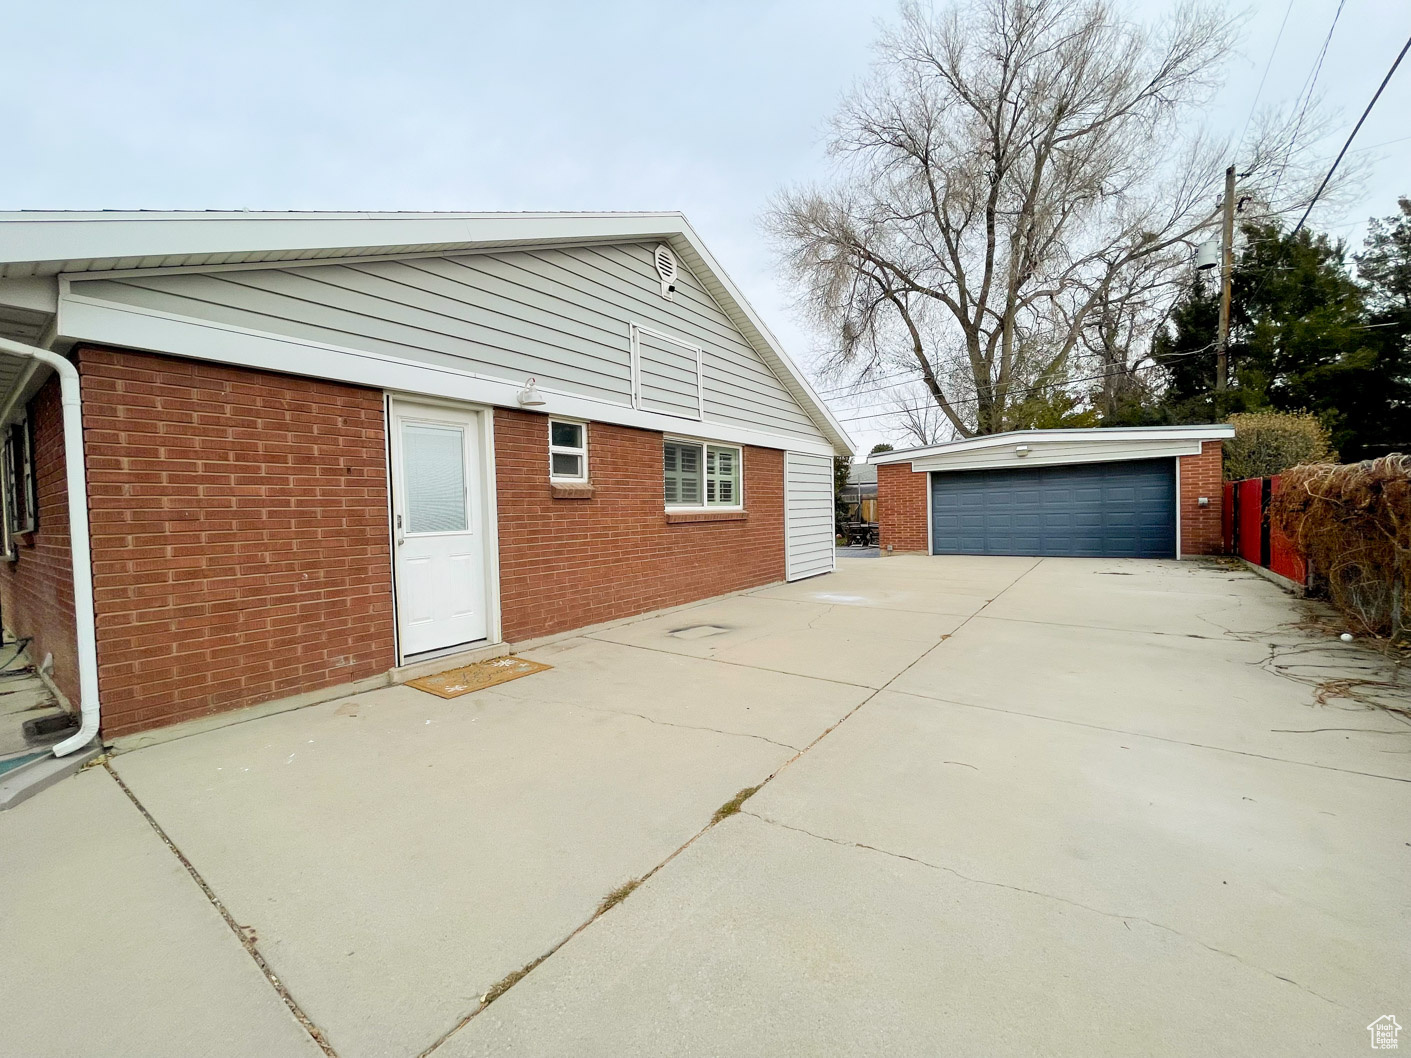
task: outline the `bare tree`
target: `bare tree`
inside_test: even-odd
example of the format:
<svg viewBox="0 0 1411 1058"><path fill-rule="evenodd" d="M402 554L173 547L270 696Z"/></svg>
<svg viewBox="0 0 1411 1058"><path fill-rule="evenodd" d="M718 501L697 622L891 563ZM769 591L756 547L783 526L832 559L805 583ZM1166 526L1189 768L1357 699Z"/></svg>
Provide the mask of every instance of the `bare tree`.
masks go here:
<svg viewBox="0 0 1411 1058"><path fill-rule="evenodd" d="M786 267L800 283L804 308L835 342L823 369L834 378L864 380L909 367L952 431L964 437L1015 428L1035 398L1072 380L1075 354L1100 348L1099 362L1113 364L1135 331L1151 324L1150 304L1172 261L1182 259L1215 218L1228 146L1182 132L1183 123L1216 85L1216 74L1233 45L1233 23L1219 8L1187 2L1153 28L1126 21L1104 0L969 0L938 13L907 2L898 25L884 34L873 78L853 93L835 119L830 147L841 171L834 187L790 190L778 196L765 219ZM1269 149L1254 148L1246 181L1289 163Z"/></svg>

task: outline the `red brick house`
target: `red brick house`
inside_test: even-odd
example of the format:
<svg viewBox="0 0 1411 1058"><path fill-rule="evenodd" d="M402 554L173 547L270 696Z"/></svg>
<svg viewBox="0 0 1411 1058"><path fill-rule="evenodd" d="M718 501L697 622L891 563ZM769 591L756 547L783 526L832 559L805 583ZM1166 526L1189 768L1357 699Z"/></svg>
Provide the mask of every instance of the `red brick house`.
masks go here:
<svg viewBox="0 0 1411 1058"><path fill-rule="evenodd" d="M1235 435L1230 425L1019 431L876 455L869 460L877 465L880 542L885 551L945 554L1174 558L1221 553L1222 440Z"/></svg>
<svg viewBox="0 0 1411 1058"><path fill-rule="evenodd" d="M680 214L348 214L0 213L0 415L4 429L0 619L40 657L52 656L52 682L85 722L65 752L91 740L321 690L329 696L396 678L398 667L548 635L761 584L833 569L832 456L852 450L845 433Z"/></svg>

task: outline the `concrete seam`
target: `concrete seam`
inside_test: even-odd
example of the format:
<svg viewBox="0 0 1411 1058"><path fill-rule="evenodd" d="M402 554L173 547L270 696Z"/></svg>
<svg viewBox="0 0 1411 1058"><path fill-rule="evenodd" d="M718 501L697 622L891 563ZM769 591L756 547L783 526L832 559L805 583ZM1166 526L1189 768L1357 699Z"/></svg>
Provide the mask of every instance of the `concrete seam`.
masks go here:
<svg viewBox="0 0 1411 1058"><path fill-rule="evenodd" d="M756 786L750 796L762 789L770 782L855 714L893 682L935 649L948 641L953 632L942 637L940 641L927 649L879 688L864 688L871 692L815 738L772 772ZM600 908L563 939L523 967L512 983L495 997L500 998L577 936L610 910ZM714 818L679 847L633 883L634 891L679 856L704 835L724 820ZM491 1004L483 1003L464 1017L416 1057L427 1058L455 1034L486 1009ZM1044 560L1040 558L995 596L996 600L1034 569ZM663 653L673 653L648 647L639 648ZM991 599L984 604L988 606L995 599ZM960 627L972 618L967 617ZM758 668L755 666L740 666L748 668ZM837 683L842 681L825 681Z"/></svg>
<svg viewBox="0 0 1411 1058"><path fill-rule="evenodd" d="M337 1054L322 1032L302 1009L269 965L254 942L234 918L203 877L113 768L111 761L104 759L104 768L143 817L158 837L175 856L220 916L295 1018L328 1058L338 1058Z"/></svg>

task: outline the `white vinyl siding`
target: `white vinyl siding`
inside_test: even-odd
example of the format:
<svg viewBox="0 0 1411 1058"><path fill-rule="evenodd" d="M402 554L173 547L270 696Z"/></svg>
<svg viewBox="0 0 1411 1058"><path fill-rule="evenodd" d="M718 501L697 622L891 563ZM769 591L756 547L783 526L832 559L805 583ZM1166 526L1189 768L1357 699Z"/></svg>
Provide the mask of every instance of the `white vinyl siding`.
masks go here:
<svg viewBox="0 0 1411 1058"><path fill-rule="evenodd" d="M821 440L823 435L687 268L679 271L674 302L662 299L650 243L512 251L397 260L73 280L72 294L254 330L465 370L518 384L531 375L545 388L629 406L633 405L632 323L700 349L699 387L691 388L696 367L666 356L655 367L653 406L678 416L715 422Z"/></svg>
<svg viewBox="0 0 1411 1058"><path fill-rule="evenodd" d="M788 452L786 456L785 491L786 523L786 579L792 581L832 571L834 567L835 532L832 460L828 457Z"/></svg>
<svg viewBox="0 0 1411 1058"><path fill-rule="evenodd" d="M635 388L635 406L640 409L695 419L702 418L701 350L656 332L632 325L631 331Z"/></svg>

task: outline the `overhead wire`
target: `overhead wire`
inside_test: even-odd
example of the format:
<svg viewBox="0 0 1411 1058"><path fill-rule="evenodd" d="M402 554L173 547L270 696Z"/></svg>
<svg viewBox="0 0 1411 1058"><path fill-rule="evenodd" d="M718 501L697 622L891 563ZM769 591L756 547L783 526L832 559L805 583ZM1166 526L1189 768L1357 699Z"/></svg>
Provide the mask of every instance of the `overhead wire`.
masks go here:
<svg viewBox="0 0 1411 1058"><path fill-rule="evenodd" d="M1289 0L1284 16L1272 47L1238 142L1237 147L1243 144L1246 135L1265 85L1271 67L1292 10L1294 0Z"/></svg>
<svg viewBox="0 0 1411 1058"><path fill-rule="evenodd" d="M1300 230L1346 154L1353 140L1369 115L1404 57L1411 48L1411 36L1405 43L1364 110L1316 192L1312 197L1303 215L1291 233L1291 237Z"/></svg>

